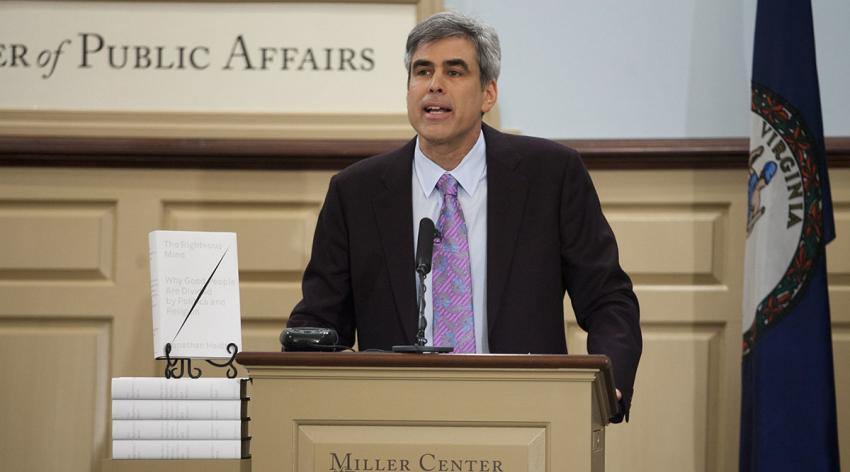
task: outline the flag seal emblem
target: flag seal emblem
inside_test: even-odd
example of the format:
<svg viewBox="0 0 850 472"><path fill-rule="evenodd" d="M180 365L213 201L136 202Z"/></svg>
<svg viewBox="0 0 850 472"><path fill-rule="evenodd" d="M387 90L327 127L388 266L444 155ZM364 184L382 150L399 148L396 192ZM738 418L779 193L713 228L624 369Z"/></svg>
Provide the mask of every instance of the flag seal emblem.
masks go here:
<svg viewBox="0 0 850 472"><path fill-rule="evenodd" d="M752 82L750 155L748 163L747 240L744 287L743 350L745 356L757 341L758 337L784 317L794 305L798 295L802 293L810 274L822 240L821 201L818 165L815 155L816 144L800 113L785 99L765 86Z"/></svg>

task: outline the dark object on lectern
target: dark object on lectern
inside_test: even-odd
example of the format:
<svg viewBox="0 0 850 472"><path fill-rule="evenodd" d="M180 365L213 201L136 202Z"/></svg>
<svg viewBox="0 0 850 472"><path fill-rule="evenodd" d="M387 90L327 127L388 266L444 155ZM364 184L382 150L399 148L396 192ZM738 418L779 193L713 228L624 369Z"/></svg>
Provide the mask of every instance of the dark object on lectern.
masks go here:
<svg viewBox="0 0 850 472"><path fill-rule="evenodd" d="M338 345L338 334L334 329L313 327L302 327L298 328L285 328L280 335L280 340L282 347L282 351L336 351L346 348Z"/></svg>

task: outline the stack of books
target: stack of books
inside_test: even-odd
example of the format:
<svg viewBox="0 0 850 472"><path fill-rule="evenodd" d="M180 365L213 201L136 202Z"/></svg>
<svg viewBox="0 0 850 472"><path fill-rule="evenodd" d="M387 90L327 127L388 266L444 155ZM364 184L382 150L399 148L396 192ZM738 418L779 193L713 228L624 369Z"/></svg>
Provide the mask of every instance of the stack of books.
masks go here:
<svg viewBox="0 0 850 472"><path fill-rule="evenodd" d="M112 459L230 459L249 458L250 437L248 433L249 418L247 414L247 379L206 378L190 379L170 379L150 377L121 377L112 379Z"/></svg>

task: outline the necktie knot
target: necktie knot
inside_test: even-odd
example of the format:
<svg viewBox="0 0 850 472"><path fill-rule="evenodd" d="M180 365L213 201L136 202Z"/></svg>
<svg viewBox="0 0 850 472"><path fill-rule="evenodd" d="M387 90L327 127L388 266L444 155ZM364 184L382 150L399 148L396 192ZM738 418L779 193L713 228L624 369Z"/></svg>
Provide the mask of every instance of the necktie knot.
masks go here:
<svg viewBox="0 0 850 472"><path fill-rule="evenodd" d="M441 176L437 183L437 187L443 196L457 196L458 192L458 183L456 179L450 174L446 173Z"/></svg>

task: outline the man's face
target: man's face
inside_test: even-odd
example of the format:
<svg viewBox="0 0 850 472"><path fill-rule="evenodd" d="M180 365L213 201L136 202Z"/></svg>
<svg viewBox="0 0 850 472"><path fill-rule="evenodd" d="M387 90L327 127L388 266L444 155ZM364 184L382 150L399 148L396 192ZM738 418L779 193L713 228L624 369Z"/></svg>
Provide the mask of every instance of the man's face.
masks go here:
<svg viewBox="0 0 850 472"><path fill-rule="evenodd" d="M412 57L407 94L408 119L419 135L421 143L425 148L439 146L445 150L454 150L475 144L481 125L481 113L489 111L495 103L497 94L496 81L491 81L482 88L480 80L480 71L475 48L469 40L462 38L447 38L420 45Z"/></svg>

